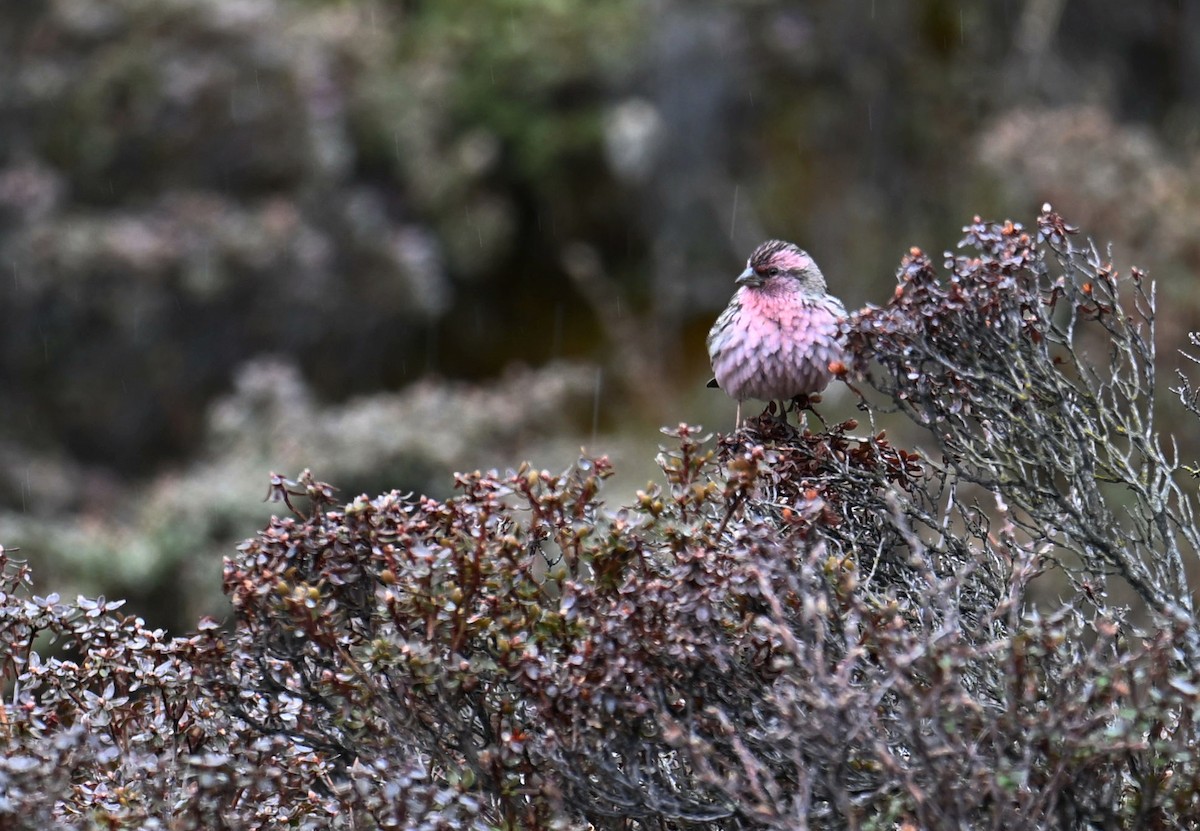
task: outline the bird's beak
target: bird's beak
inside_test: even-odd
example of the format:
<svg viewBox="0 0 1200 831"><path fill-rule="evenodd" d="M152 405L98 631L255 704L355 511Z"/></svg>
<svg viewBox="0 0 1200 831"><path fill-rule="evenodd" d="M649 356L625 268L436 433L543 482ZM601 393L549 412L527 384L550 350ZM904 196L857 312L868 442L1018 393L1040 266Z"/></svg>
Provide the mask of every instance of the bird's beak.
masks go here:
<svg viewBox="0 0 1200 831"><path fill-rule="evenodd" d="M763 281L762 277L749 266L735 279L735 284L742 286L758 287L762 285Z"/></svg>

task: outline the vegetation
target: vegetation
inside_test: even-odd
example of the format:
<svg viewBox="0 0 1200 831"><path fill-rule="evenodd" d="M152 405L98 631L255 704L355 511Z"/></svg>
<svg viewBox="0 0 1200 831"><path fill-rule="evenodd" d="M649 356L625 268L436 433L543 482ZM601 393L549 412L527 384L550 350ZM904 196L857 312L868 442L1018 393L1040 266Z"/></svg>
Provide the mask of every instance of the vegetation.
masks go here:
<svg viewBox="0 0 1200 831"><path fill-rule="evenodd" d="M7 683L0 768L0 811L6 827L159 828L1133 828L1193 827L1200 817L1198 633L1188 581L1198 550L1191 481L1155 427L1154 288L1136 268L1119 272L1047 207L1034 228L974 221L942 277L919 250L904 259L892 301L857 314L846 325L855 360L844 375L861 393L862 420L799 429L769 413L717 440L679 424L659 458L663 476L622 509L601 502L609 461L587 457L559 476L525 465L512 472L458 474L455 496L442 500L393 492L342 503L307 471L295 483L274 476L270 495L288 510L226 561L223 584L235 611L226 628L205 620L191 636L173 639L119 613L119 602L31 597L28 569L3 555L0 668ZM874 423L889 408L924 428L931 451L896 448ZM1195 416L1197 391L1183 378L1175 391Z"/></svg>

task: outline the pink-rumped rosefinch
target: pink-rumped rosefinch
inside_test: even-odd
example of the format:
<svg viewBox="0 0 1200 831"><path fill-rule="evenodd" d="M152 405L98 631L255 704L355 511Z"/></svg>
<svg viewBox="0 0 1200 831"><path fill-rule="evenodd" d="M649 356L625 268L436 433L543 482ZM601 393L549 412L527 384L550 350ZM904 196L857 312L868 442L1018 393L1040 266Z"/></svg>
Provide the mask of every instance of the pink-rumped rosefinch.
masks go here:
<svg viewBox="0 0 1200 831"><path fill-rule="evenodd" d="M827 293L825 278L811 257L797 246L777 239L762 243L749 258L746 268L735 281L739 288L710 331L707 342L715 378L713 382L738 402L737 423L741 424L741 402L747 399L784 401L822 391L834 375L830 363L842 361L843 350L839 337L839 320L847 315L843 302Z"/></svg>

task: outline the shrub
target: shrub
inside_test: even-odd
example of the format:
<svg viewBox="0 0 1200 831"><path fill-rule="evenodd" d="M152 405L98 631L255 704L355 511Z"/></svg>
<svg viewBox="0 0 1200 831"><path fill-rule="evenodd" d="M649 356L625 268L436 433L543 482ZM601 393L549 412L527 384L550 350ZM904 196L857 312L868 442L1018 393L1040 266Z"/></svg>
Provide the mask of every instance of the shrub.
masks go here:
<svg viewBox="0 0 1200 831"><path fill-rule="evenodd" d="M394 492L343 504L307 471L295 483L274 476L270 495L290 509L226 561L224 585L236 611L228 629L172 640L116 613L114 603L21 598L28 572L7 566L4 676L15 683L7 716L0 810L45 827L600 828L1191 828L1200 816L1195 715L1200 699L1196 628L1185 568L1194 565L1198 536L1177 460L1164 452L1154 420L1153 288L1136 269L1122 276L1093 250L1073 247L1070 227L1047 208L1034 231L976 221L965 230L969 255L947 256L944 280L918 250L905 259L891 303L859 312L846 324L867 432L852 419L813 431L767 414L717 441L682 423L658 459L664 476L617 509L600 500L610 462L587 457L559 476L525 465L512 472L458 474L456 496L440 500ZM894 447L875 419L893 408L928 432L924 454ZM39 659L31 646L41 632L62 637L75 658ZM1184 378L1176 391L1193 413L1197 395ZM1053 599L1033 592L1057 577ZM1108 600L1121 588L1137 608Z"/></svg>

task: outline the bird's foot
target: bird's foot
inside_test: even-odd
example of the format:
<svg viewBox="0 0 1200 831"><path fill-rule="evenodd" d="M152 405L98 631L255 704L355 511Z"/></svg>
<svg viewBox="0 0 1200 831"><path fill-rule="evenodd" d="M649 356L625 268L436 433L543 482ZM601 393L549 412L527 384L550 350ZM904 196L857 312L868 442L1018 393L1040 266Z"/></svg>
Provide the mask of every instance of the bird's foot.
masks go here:
<svg viewBox="0 0 1200 831"><path fill-rule="evenodd" d="M815 408L814 405L821 403L822 399L821 395L816 393L806 394L803 393L792 398L792 403L795 410L799 415L800 425L803 425L807 415L810 411L819 422L826 430L828 426L825 420Z"/></svg>
<svg viewBox="0 0 1200 831"><path fill-rule="evenodd" d="M787 409L786 402L782 400L777 401L771 400L766 406L758 419L770 419L776 422L787 424Z"/></svg>

